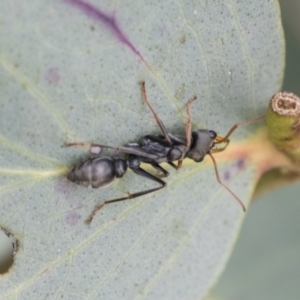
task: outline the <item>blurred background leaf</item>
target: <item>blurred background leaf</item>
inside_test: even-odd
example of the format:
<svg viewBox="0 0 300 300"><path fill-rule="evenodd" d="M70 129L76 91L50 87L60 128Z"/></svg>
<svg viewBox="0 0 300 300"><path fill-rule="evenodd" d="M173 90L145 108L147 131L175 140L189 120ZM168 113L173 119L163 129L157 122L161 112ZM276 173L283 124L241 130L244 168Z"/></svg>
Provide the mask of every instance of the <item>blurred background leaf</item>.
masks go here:
<svg viewBox="0 0 300 300"><path fill-rule="evenodd" d="M300 241L299 237L300 227L299 219L300 207L299 201L300 189L298 178L287 174L286 179L291 182L298 180L292 185L272 192L257 199L251 206L248 213L235 249L225 271L222 275L219 282L213 290L209 299L220 299L225 300L241 299L245 300L260 299L270 299L275 300L300 298L300 289L299 285L300 275L300 261L299 257L300 249ZM283 0L280 2L282 10L282 16L286 40L286 69L284 82L282 90L292 92L300 96L300 5L299 1ZM273 181L282 180L280 172L276 171L268 174L264 179Z"/></svg>

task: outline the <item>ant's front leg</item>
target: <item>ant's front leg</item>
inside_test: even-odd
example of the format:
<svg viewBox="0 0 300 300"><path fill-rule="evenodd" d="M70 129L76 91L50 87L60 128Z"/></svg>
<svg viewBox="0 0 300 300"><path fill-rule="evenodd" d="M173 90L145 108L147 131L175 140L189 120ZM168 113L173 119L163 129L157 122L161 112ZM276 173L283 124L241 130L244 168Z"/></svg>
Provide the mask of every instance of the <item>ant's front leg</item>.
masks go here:
<svg viewBox="0 0 300 300"><path fill-rule="evenodd" d="M102 150L102 146L98 144L85 142L74 142L70 143L66 143L62 146L64 147L79 146L83 147L88 148L90 153L93 154L100 154Z"/></svg>

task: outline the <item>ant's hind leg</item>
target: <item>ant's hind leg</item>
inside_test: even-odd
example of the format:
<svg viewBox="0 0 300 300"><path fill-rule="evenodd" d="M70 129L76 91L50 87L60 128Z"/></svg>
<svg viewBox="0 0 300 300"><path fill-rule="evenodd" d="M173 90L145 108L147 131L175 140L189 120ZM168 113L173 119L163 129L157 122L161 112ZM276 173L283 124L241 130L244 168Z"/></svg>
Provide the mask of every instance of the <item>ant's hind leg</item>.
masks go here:
<svg viewBox="0 0 300 300"><path fill-rule="evenodd" d="M100 154L102 150L102 146L98 144L85 142L73 142L71 143L66 143L62 146L65 147L78 146L88 148L90 153L95 154Z"/></svg>
<svg viewBox="0 0 300 300"><path fill-rule="evenodd" d="M132 171L138 175L142 176L146 178L154 181L160 184L161 186L143 191L131 194L129 192L127 197L125 197L109 200L101 204L96 206L85 222L85 223L89 225L92 221L94 217L100 209L101 209L106 205L112 203L128 200L139 197L143 195L151 193L161 189L165 187L167 185L164 181L157 177L147 172L141 168L131 168Z"/></svg>
<svg viewBox="0 0 300 300"><path fill-rule="evenodd" d="M93 154L97 154L101 153L102 149L110 149L115 150L122 153L132 154L138 156L146 157L146 158L154 160L158 158L159 157L155 154L149 153L141 148L142 147L127 147L119 146L115 147L107 145L91 143L81 142L75 142L71 143L66 143L62 146L66 147L77 146L87 147L89 148L91 153Z"/></svg>
<svg viewBox="0 0 300 300"><path fill-rule="evenodd" d="M156 121L169 145L173 145L173 144L163 123L157 114L154 110L149 101L148 100L146 92L145 83L146 82L141 82L141 87L143 99L146 104L151 111Z"/></svg>
<svg viewBox="0 0 300 300"><path fill-rule="evenodd" d="M189 149L191 142L191 134L192 130L191 126L191 122L190 107L193 101L195 101L197 98L197 96L193 96L188 102L186 106L186 112L188 120L187 121L184 125L185 125L186 135L186 145Z"/></svg>

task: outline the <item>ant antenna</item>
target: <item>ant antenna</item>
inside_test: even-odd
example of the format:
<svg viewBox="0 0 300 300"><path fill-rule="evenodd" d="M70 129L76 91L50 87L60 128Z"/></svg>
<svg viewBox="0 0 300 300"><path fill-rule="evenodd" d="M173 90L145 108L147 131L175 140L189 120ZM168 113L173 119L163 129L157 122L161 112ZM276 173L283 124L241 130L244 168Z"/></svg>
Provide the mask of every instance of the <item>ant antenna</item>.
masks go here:
<svg viewBox="0 0 300 300"><path fill-rule="evenodd" d="M238 127L251 124L256 122L264 118L265 116L265 114L258 117L244 122L238 123L235 124L228 132L225 137L223 137L217 136L215 144L224 143L224 142L228 144L229 142L229 138L231 135ZM226 148L225 146L224 150Z"/></svg>
<svg viewBox="0 0 300 300"><path fill-rule="evenodd" d="M224 147L220 149L211 149L208 153L211 158L213 162L216 176L217 180L227 191L231 193L234 198L239 202L243 209L243 211L247 211L246 210L245 206L241 200L228 186L224 184L220 178L218 169L217 164L213 155L211 154L214 153L220 152L222 151L226 148L230 141L229 138L231 135L238 127L251 124L256 122L264 118L265 114L256 118L243 122L237 123L234 125L232 127L228 132L225 137L217 136L215 140L214 145L222 143L226 143L225 147Z"/></svg>
<svg viewBox="0 0 300 300"><path fill-rule="evenodd" d="M218 169L217 164L214 157L211 152L208 152L208 154L211 158L213 162L216 176L217 180L225 189L232 194L232 195L239 203L241 205L244 212L246 211L246 207L245 206L239 197L226 185L222 182L220 178ZM233 127L234 128L233 131L236 129Z"/></svg>

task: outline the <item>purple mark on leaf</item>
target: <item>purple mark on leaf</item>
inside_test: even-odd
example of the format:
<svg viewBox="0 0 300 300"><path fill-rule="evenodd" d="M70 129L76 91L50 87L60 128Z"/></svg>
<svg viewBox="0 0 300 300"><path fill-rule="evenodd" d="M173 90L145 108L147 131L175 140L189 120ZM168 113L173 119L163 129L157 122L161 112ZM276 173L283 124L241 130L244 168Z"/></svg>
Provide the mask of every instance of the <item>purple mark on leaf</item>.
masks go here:
<svg viewBox="0 0 300 300"><path fill-rule="evenodd" d="M54 188L55 192L56 193L60 195L58 196L63 196L64 199L68 201L67 202L71 203L72 202L71 195L71 186L69 181L65 178L64 177L61 181L56 184Z"/></svg>
<svg viewBox="0 0 300 300"><path fill-rule="evenodd" d="M243 159L239 159L236 164L237 168L240 170L245 168L245 160Z"/></svg>
<svg viewBox="0 0 300 300"><path fill-rule="evenodd" d="M92 18L104 24L115 36L119 41L127 46L148 66L147 62L144 59L140 53L136 48L130 41L121 29L118 24L115 18L115 14L113 12L110 16L110 14L105 13L96 7L89 3L84 1L78 0L62 0L65 2L77 7L87 15Z"/></svg>
<svg viewBox="0 0 300 300"><path fill-rule="evenodd" d="M50 68L46 70L44 77L47 83L49 84L53 84L53 85L57 84L60 80L60 77L59 72L57 68Z"/></svg>
<svg viewBox="0 0 300 300"><path fill-rule="evenodd" d="M74 184L65 178L62 179L62 180L57 183L54 187L55 194L56 192L60 198L60 199L77 206L76 209L82 207L81 198L76 197L76 188L74 191Z"/></svg>
<svg viewBox="0 0 300 300"><path fill-rule="evenodd" d="M231 175L229 171L228 170L224 172L223 177L224 180L227 181L230 179Z"/></svg>
<svg viewBox="0 0 300 300"><path fill-rule="evenodd" d="M223 175L223 179L226 181L231 180L229 179L233 176L231 175L235 175L240 171L245 169L246 165L245 159L240 158L242 159L238 159L229 169L225 171Z"/></svg>
<svg viewBox="0 0 300 300"><path fill-rule="evenodd" d="M73 211L71 212L70 212L66 215L65 220L67 224L71 226L75 226L81 218L81 216L78 212L74 211Z"/></svg>

